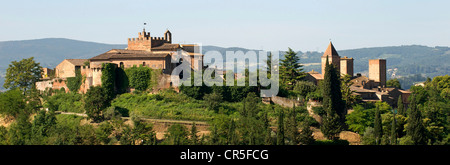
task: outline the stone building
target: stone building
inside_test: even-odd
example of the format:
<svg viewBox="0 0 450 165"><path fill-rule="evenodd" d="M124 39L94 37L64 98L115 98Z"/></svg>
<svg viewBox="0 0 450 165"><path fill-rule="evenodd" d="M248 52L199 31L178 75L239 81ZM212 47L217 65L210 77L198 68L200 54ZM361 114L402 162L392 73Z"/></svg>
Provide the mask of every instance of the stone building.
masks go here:
<svg viewBox="0 0 450 165"><path fill-rule="evenodd" d="M354 75L353 64L354 58L345 57L341 58L332 43L330 42L326 50L321 58L322 69L322 73L319 73L313 70L311 72L307 72L305 79L314 83L317 85L324 79L325 66L327 58L329 63L335 65L338 69L341 74L341 76L346 75L350 75L353 85L350 87L354 94L360 96L363 102L382 101L386 102L391 105L396 106L397 100L400 95L402 96L404 103L408 103L407 99L411 92L391 87L386 87L386 59L372 59L368 61L369 77L363 76L358 73L355 77Z"/></svg>
<svg viewBox="0 0 450 165"><path fill-rule="evenodd" d="M56 66L55 71L55 77L61 78L74 77L75 77L75 70L77 70L81 69L82 65L83 67L86 61L87 62L89 61L86 59L66 59Z"/></svg>
<svg viewBox="0 0 450 165"><path fill-rule="evenodd" d="M168 88L171 86L170 77L172 70L182 62L187 62L191 64L191 69L199 69L203 68L203 56L199 50L199 46L194 44L172 44L172 33L168 30L164 33L164 37L151 37L150 32L146 32L144 28L143 31L138 33L138 38L128 38L128 47L125 49L113 49L89 59L64 59L55 69L55 78L62 79L64 80L69 77L75 77L76 72L78 69L83 76L84 81L80 88L80 92L85 92L92 86L96 86L101 85L102 63L112 63L119 67L126 69L135 66L149 67L153 69L159 69L162 73L159 78L158 88ZM182 52L191 60L185 61L172 62L173 55L179 52ZM38 89L43 90L46 88L54 88L47 82L38 82L37 85Z"/></svg>

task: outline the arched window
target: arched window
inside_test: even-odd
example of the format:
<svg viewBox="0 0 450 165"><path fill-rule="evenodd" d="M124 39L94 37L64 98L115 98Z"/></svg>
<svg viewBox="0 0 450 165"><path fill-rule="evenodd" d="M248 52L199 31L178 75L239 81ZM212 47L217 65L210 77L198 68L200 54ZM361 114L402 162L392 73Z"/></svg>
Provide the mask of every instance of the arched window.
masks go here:
<svg viewBox="0 0 450 165"><path fill-rule="evenodd" d="M124 63L122 62L121 61L119 65L123 70L124 66Z"/></svg>
<svg viewBox="0 0 450 165"><path fill-rule="evenodd" d="M144 66L145 68L146 64L144 61L142 66Z"/></svg>

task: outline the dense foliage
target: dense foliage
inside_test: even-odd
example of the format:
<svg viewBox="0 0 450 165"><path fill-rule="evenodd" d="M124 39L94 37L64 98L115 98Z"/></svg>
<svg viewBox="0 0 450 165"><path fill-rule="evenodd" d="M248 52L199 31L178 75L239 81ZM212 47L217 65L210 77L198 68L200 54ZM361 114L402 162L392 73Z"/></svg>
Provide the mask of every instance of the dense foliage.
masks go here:
<svg viewBox="0 0 450 165"><path fill-rule="evenodd" d="M77 76L73 77L68 77L67 80L67 86L71 92L78 92L78 90L79 90L82 83L83 76L81 75L81 71L77 69L76 71L75 69L75 75Z"/></svg>
<svg viewBox="0 0 450 165"><path fill-rule="evenodd" d="M148 89L149 89L151 80L152 69L148 67L139 67L133 66L133 67L125 69L125 72L128 78L129 86L129 87L133 88L137 90L144 91Z"/></svg>
<svg viewBox="0 0 450 165"><path fill-rule="evenodd" d="M321 130L324 135L330 140L337 140L338 136L342 129L345 118L346 111L345 110L345 105L342 99L341 88L341 83L339 79L339 74L337 70L334 65L328 63L328 58L327 58L325 70L324 79L322 83L323 101L323 108L326 114L321 118L323 118L323 122L321 126Z"/></svg>
<svg viewBox="0 0 450 165"><path fill-rule="evenodd" d="M34 62L34 57L31 57L27 59L23 59L20 61L12 61L7 70L3 87L7 89L13 89L17 88L24 92L27 90L31 89L37 81L41 78L41 74L42 68L39 63Z"/></svg>
<svg viewBox="0 0 450 165"><path fill-rule="evenodd" d="M111 101L115 96L115 90L116 82L115 84L116 76L116 68L115 64L111 63L102 63L102 66L101 85L104 91L104 96L102 97L105 97L107 101Z"/></svg>

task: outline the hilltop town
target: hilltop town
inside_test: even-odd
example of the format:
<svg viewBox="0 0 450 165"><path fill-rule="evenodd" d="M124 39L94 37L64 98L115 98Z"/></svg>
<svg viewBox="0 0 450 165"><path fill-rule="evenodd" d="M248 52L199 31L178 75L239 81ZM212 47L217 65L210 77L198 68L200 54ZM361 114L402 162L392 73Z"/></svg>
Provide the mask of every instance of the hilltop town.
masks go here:
<svg viewBox="0 0 450 165"><path fill-rule="evenodd" d="M199 53L199 45L173 43L172 33L168 30L160 37L154 37L144 29L134 38L128 38L128 46L124 49L113 49L88 59L65 59L54 68L43 68L31 58L12 63L10 71L21 68L17 65L34 66L32 71L23 71L35 77L30 84L21 86L8 76L5 88L13 89L0 94L0 100L5 106L0 109L3 115L0 129L2 138L0 144L77 144L100 145L120 144L125 145L154 145L158 144L189 145L211 144L216 145L264 145L359 144L377 145L382 144L398 145L425 144L448 144L448 123L442 119L448 117L448 76L439 76L409 90L401 89L397 80L387 80L387 59L371 59L367 61L368 77L354 71L354 57L341 57L331 41L321 57L321 71L303 71L301 61L296 53L291 49L285 52L283 59L274 64L270 56L265 62L269 69L262 69L252 72L247 68L241 73L236 73L232 70L218 70L213 74L221 80L234 80L234 85L218 85L208 86L191 78L187 80L198 84L175 86L171 75L177 67L188 64L193 75L212 68L202 62L206 55ZM255 86L250 85L250 77L261 72L267 72L272 81L279 83L278 95L260 97L261 91L267 88L259 78ZM419 138L409 133L417 130L422 133ZM436 122L417 123L421 118ZM26 137L15 134L16 129L22 132ZM180 51L185 56L181 59L176 56ZM186 77L188 73L179 73L177 77ZM433 101L422 99L426 97L433 97ZM81 130L78 134L66 133ZM272 75L273 71L279 72L278 76ZM26 119L34 115L32 122ZM238 85L240 81L245 81L244 85ZM21 126L29 124L26 129Z"/></svg>

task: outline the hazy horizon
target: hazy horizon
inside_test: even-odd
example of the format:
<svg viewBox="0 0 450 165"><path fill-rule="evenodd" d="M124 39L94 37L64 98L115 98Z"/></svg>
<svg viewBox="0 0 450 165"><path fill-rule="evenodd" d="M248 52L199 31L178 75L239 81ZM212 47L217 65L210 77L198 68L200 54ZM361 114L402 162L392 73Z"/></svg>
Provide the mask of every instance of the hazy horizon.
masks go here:
<svg viewBox="0 0 450 165"><path fill-rule="evenodd" d="M450 1L440 0L423 1L415 0L405 1L370 0L366 1L350 0L337 1L327 0L295 1L234 1L205 1L201 0L183 1L145 1L141 0L131 1L57 1L51 0L43 2L37 1L25 0L21 1L6 1L0 8L0 20L2 29L0 36L0 41L40 39L45 38L64 38L90 42L110 44L127 44L127 39L137 37L137 33L141 31L144 27L143 23L148 23L145 27L153 36L162 37L167 28L173 33L173 43L199 43L206 45L225 47L240 47L250 49L277 50L285 50L289 47L298 51L325 51L330 39L338 50L391 46L412 45L420 45L432 47L439 46L450 46L450 11L445 8L450 5Z"/></svg>
<svg viewBox="0 0 450 165"><path fill-rule="evenodd" d="M127 45L127 43L120 43L116 44L112 43L105 43L93 41L77 40L79 39L63 38L56 37L52 38L38 38L34 39L16 40L0 41L1 42L12 42L31 41L35 40L54 39L64 39L77 41L82 42L88 42L100 44L115 45ZM450 47L450 46L444 45L425 45L415 44L411 44L409 45L389 45L385 46L365 47L358 48L344 49L339 49L335 48L339 51L352 50L360 49L373 48L392 47L411 46L417 46L436 47ZM204 46L211 46L225 48L240 48L252 50L262 50L260 49L256 49L248 48L240 46L231 46L213 45L201 45ZM306 52L324 52L325 50L293 50L297 52L300 51L305 53ZM283 50L272 50L275 51L287 51L288 48L287 48Z"/></svg>

